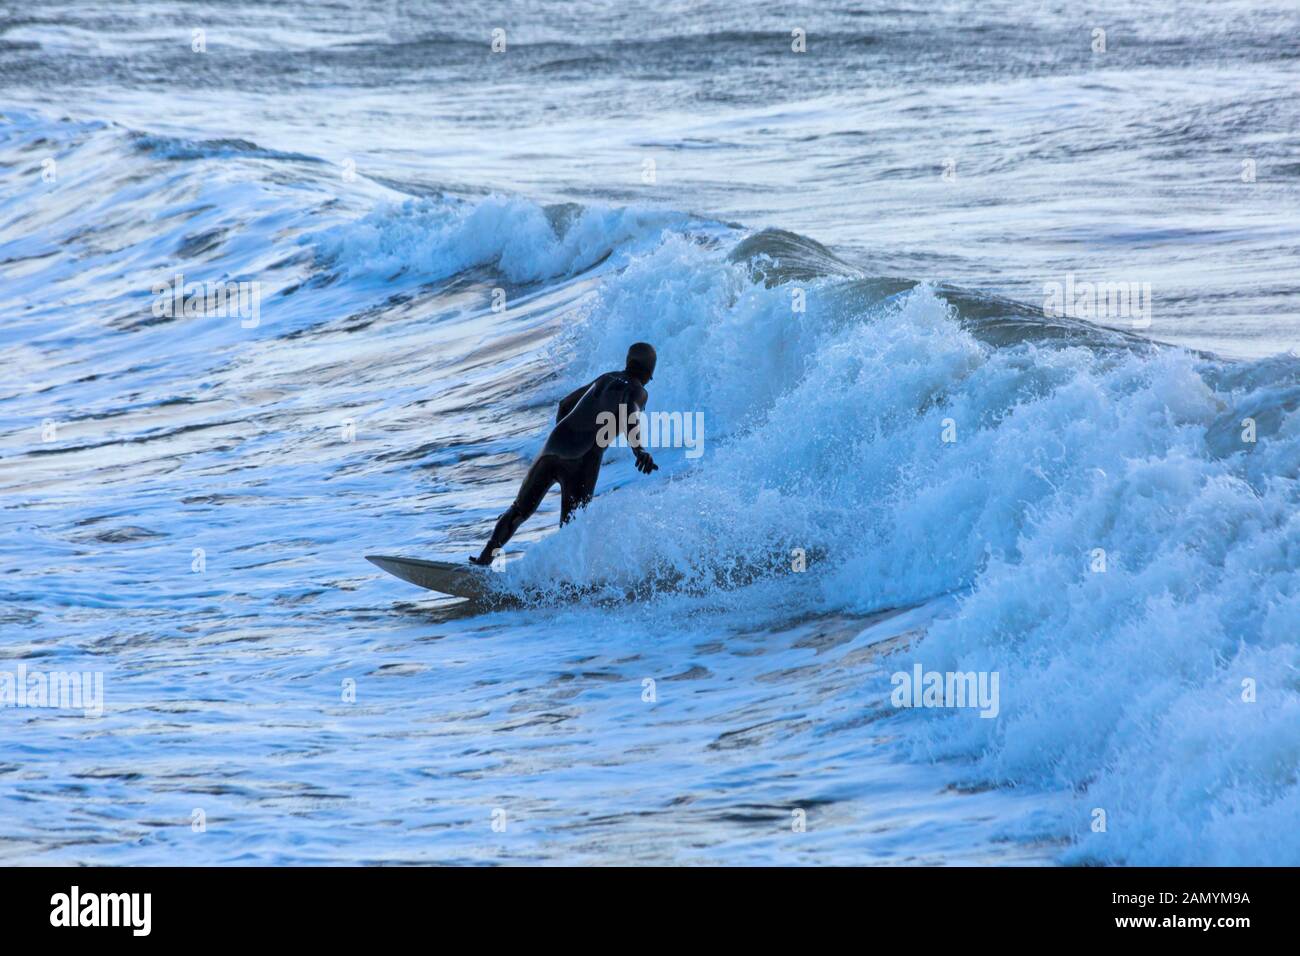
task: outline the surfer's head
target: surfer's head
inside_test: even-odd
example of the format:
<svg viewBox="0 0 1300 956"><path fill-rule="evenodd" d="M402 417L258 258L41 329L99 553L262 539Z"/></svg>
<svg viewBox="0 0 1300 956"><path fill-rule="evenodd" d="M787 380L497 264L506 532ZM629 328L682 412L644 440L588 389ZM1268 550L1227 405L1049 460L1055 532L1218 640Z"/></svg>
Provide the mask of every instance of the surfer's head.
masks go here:
<svg viewBox="0 0 1300 956"><path fill-rule="evenodd" d="M639 342L630 346L627 355L625 372L630 375L640 380L642 384L648 383L652 378L656 366L657 356L654 348L649 343Z"/></svg>

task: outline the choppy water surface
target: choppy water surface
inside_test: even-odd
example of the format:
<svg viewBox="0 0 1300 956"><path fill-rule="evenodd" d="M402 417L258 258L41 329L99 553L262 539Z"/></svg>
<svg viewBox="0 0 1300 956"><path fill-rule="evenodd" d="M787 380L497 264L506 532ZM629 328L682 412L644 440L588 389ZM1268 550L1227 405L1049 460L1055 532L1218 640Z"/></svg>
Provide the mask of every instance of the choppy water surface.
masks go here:
<svg viewBox="0 0 1300 956"><path fill-rule="evenodd" d="M101 671L105 713L0 709L0 860L29 863L680 862L729 863L1299 863L1300 413L1296 9L1289 3L1044 4L801 6L534 4L505 15L495 5L398 3L377 7L70 3L0 14L0 670ZM634 603L541 605L482 615L381 574L361 557L374 551L456 559L478 549L541 443L557 397L620 360L636 338L660 349L651 407L704 413L705 455L664 448L655 477L636 475L627 451L610 451L596 501L560 532L557 494L515 539L505 587L641 583L650 572L679 585ZM1000 712L895 710L889 676L914 665L1000 674ZM1151 324L1043 315L1043 284L1067 277L1151 284ZM155 284L184 279L258 282L258 316L157 315ZM797 548L811 556L802 575L772 566ZM808 53L791 53L791 29L806 29Z"/></svg>

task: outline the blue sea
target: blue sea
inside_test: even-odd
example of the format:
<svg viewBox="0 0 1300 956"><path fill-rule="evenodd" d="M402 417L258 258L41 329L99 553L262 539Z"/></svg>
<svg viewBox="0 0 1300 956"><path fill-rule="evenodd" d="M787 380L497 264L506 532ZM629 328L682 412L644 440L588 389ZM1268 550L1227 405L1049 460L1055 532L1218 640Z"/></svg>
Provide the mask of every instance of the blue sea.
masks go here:
<svg viewBox="0 0 1300 956"><path fill-rule="evenodd" d="M5 864L866 864L871 865L1300 864L1300 8L1291 0L1161 0L809 3L408 0L372 4L53 1L0 6L0 856ZM492 583L526 603L494 610L412 587L365 561L374 552L459 562L480 549L547 435L558 399L621 361L643 339L660 354L648 407L703 422L701 448L656 447L657 473L637 474L628 448L609 449L594 501L562 529L555 491L514 539ZM970 673L997 697L984 708L910 694L909 679ZM84 677L80 706L54 700L55 675Z"/></svg>

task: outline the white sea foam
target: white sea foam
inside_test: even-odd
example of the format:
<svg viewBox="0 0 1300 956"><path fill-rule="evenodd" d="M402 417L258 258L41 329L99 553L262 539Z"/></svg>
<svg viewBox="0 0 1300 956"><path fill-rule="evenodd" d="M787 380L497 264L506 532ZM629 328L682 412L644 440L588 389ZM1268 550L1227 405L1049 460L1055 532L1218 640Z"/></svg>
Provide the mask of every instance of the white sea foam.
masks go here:
<svg viewBox="0 0 1300 956"><path fill-rule="evenodd" d="M511 282L523 283L572 275L596 264L625 242L688 221L682 214L646 209L583 207L570 218L549 216L544 208L520 198L491 196L473 203L452 198L414 199L386 206L358 221L335 226L313 237L316 248L348 276L409 274L430 282L476 267L492 266Z"/></svg>
<svg viewBox="0 0 1300 956"><path fill-rule="evenodd" d="M940 295L926 286L865 308L848 307L832 281L813 284L807 315L791 314L789 287L760 287L720 254L671 236L606 283L599 305L571 338L578 379L615 364L627 340L651 340L661 355L650 407L700 408L731 441L713 447L702 466L670 461L671 484L636 478L614 498L597 500L579 522L536 546L518 574L632 582L649 567L699 582L725 578L736 569L780 564L791 547L816 550L823 609L875 610L962 592L959 611L937 623L914 653L933 669L1002 673L1002 713L995 721L934 712L909 716L908 748L916 757L952 759L960 781L1062 789L1074 795L1054 825L1077 840L1067 859L1138 863L1294 863L1300 855L1300 713L1295 622L1300 619L1300 419L1296 411L1297 361L1227 364L1176 350L1110 350L1089 344L983 346ZM1255 444L1239 440L1239 421L1251 414L1262 424ZM771 588L737 592L736 602L775 600ZM1106 832L1091 832L1094 807L1108 811ZM1247 679L1258 685L1254 702L1242 700ZM955 426L955 442L942 441L945 422Z"/></svg>

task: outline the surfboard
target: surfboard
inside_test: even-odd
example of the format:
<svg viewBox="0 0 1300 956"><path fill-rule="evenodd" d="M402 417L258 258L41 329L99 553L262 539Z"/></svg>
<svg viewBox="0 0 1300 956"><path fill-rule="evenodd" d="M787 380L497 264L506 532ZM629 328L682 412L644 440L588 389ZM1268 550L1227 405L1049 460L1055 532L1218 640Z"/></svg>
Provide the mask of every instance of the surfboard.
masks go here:
<svg viewBox="0 0 1300 956"><path fill-rule="evenodd" d="M367 555L366 559L388 573L423 588L452 596L465 598L478 603L508 603L508 596L494 589L485 575L493 573L488 569L466 564L382 555Z"/></svg>
<svg viewBox="0 0 1300 956"><path fill-rule="evenodd" d="M651 597L657 592L678 590L683 577L680 572L669 569L647 575L638 585L630 586L593 582L578 584L559 580L546 588L526 587L508 590L494 585L492 570L468 564L384 555L366 555L366 559L388 573L417 586L446 595L463 598L487 608L519 608L533 601L550 604L593 600L599 603L631 602ZM712 575L694 584L697 591L701 585L727 590L748 584L759 577L786 571L784 552L776 551L759 561L738 562L723 568L715 568ZM808 560L820 560L822 552L809 550Z"/></svg>

